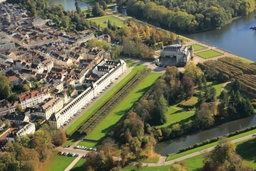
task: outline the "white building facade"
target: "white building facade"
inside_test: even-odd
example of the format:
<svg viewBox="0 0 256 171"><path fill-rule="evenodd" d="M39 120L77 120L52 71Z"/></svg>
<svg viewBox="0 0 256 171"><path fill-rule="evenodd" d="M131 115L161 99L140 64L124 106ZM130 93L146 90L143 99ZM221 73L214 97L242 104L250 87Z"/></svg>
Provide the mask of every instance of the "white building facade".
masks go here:
<svg viewBox="0 0 256 171"><path fill-rule="evenodd" d="M65 124L72 116L78 112L81 108L87 104L96 96L106 87L111 84L113 80L117 78L126 71L126 64L123 60L119 60L121 61L115 63L115 67L114 67L110 70L98 80L94 83L93 84L93 88L90 87L86 89L86 90L73 100L60 111L52 116L49 122L52 126L59 128ZM100 63L101 64L108 65L108 61L104 61L106 62Z"/></svg>

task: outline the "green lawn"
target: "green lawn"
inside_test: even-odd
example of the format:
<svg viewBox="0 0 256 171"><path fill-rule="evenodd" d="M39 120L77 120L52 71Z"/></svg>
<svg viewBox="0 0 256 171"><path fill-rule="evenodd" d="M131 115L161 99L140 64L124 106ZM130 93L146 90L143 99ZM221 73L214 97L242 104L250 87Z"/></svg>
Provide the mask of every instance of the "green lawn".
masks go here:
<svg viewBox="0 0 256 171"><path fill-rule="evenodd" d="M135 63L134 62L130 60L126 60L125 63L126 61L126 66L129 67L133 66Z"/></svg>
<svg viewBox="0 0 256 171"><path fill-rule="evenodd" d="M180 104L181 106L186 107L191 107L195 106L196 102L197 104L198 99L199 98L194 96L189 99L185 101L182 101Z"/></svg>
<svg viewBox="0 0 256 171"><path fill-rule="evenodd" d="M138 101L140 98L149 88L154 82L155 80L159 78L162 74L156 73L150 73L145 79L140 82L140 84L133 89L122 102L117 105L115 109L112 110L110 114L105 117L88 136L86 136L87 139L98 140L99 140L105 136L109 131L113 129L114 125L126 114L136 101Z"/></svg>
<svg viewBox="0 0 256 171"><path fill-rule="evenodd" d="M91 148L95 148L97 145L97 143L84 141L80 141L78 144L79 146L83 146Z"/></svg>
<svg viewBox="0 0 256 171"><path fill-rule="evenodd" d="M206 47L201 45L195 44L193 44L192 46L194 50L194 51L198 51L201 50L206 49ZM190 48L190 46L186 46L189 48Z"/></svg>
<svg viewBox="0 0 256 171"><path fill-rule="evenodd" d="M67 141L66 141L64 145L71 145L75 143L80 137L81 139L81 135L79 133L75 132L71 137L69 137Z"/></svg>
<svg viewBox="0 0 256 171"><path fill-rule="evenodd" d="M171 160L187 155L198 151L203 150L210 147L216 146L219 143L217 142L212 142L214 143L210 143L206 145L199 147L189 150L179 153L174 154L170 154L167 158L166 160L168 161ZM230 140L232 140L240 138L245 136L250 135L256 132L256 129L249 131L233 136L228 138Z"/></svg>
<svg viewBox="0 0 256 171"><path fill-rule="evenodd" d="M142 65L136 65L138 66L134 67L132 71L114 87L109 91L99 100L85 113L69 127L66 131L67 134L69 134L77 129L77 125L78 127L84 121L93 113L102 105L117 91L123 86L125 85L128 80L134 76L137 72L137 71L141 70L146 67Z"/></svg>
<svg viewBox="0 0 256 171"><path fill-rule="evenodd" d="M221 93L221 89L224 83L212 82L207 82L207 85L214 87L216 90L216 97L219 97Z"/></svg>
<svg viewBox="0 0 256 171"><path fill-rule="evenodd" d="M188 169L188 171L200 171L200 168L204 167L203 166L204 155L203 154L190 158L186 159L185 161L185 165Z"/></svg>
<svg viewBox="0 0 256 171"><path fill-rule="evenodd" d="M61 171L65 170L68 165L76 158L73 157L61 156L57 154L59 152L55 151L54 151L52 155L52 161L51 159L46 170L49 171Z"/></svg>
<svg viewBox="0 0 256 171"><path fill-rule="evenodd" d="M156 157L151 157L144 159L140 160L140 162L145 163L157 163L159 160L160 156L154 156Z"/></svg>
<svg viewBox="0 0 256 171"><path fill-rule="evenodd" d="M220 56L223 54L214 50L206 50L208 51L204 51L202 52L196 53L196 55L205 59L213 58L214 57Z"/></svg>
<svg viewBox="0 0 256 171"><path fill-rule="evenodd" d="M174 106L171 106L168 108L168 112L166 113L167 123L166 123L163 125L157 126L157 128L162 127L167 127L172 124L179 122L188 118L189 118L194 115L195 111L191 110L193 111L186 111L185 109L178 107Z"/></svg>
<svg viewBox="0 0 256 171"><path fill-rule="evenodd" d="M236 144L236 150L239 155L243 158L245 163L250 166L254 168L252 169L256 169L256 150L255 139L256 138L252 139L242 142Z"/></svg>
<svg viewBox="0 0 256 171"><path fill-rule="evenodd" d="M112 23L110 24L115 24L117 26L123 26L124 22L124 21L114 16L102 16L104 17L99 17L91 19L90 19L91 21L96 23L97 25L100 24L102 28L103 27L107 27L107 24L108 20Z"/></svg>
<svg viewBox="0 0 256 171"><path fill-rule="evenodd" d="M84 171L84 169L82 167L86 160L83 158L81 158L74 166L70 171Z"/></svg>

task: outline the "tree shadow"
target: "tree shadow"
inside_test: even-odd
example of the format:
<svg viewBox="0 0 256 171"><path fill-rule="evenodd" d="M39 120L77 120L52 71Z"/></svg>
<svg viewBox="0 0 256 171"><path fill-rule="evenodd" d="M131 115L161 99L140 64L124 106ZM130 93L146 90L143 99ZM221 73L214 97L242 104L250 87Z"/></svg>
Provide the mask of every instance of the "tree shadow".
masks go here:
<svg viewBox="0 0 256 171"><path fill-rule="evenodd" d="M147 87L139 89L136 93L144 93L149 90L150 86Z"/></svg>
<svg viewBox="0 0 256 171"><path fill-rule="evenodd" d="M256 162L256 138L249 140L237 145L236 150L239 155L245 160L254 162L255 164Z"/></svg>
<svg viewBox="0 0 256 171"><path fill-rule="evenodd" d="M187 112L187 111L183 109L179 109L181 110L178 110L170 114L175 114L183 112Z"/></svg>

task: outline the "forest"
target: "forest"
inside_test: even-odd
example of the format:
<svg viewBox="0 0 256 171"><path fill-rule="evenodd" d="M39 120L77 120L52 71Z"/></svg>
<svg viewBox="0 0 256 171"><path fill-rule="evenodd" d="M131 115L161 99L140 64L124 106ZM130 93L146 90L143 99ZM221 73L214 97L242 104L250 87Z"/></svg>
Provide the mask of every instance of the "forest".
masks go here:
<svg viewBox="0 0 256 171"><path fill-rule="evenodd" d="M132 16L136 18L150 23L154 25L159 26L163 28L177 32L186 33L190 33L203 31L215 29L220 28L230 22L233 18L241 16L246 15L255 10L255 0L178 0L156 1L146 1L126 0L128 1L118 0L119 7L126 6L128 15Z"/></svg>

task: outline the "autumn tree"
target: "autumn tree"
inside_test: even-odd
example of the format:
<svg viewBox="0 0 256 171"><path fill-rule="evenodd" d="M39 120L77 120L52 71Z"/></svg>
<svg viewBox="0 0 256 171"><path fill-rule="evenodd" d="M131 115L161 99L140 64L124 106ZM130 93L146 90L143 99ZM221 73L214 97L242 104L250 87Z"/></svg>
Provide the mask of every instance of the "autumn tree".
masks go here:
<svg viewBox="0 0 256 171"><path fill-rule="evenodd" d="M201 104L200 108L196 111L195 116L196 114L196 118L200 125L204 127L206 127L210 126L214 124L214 118L212 113L210 109L208 104L206 103L202 103L204 104Z"/></svg>
<svg viewBox="0 0 256 171"><path fill-rule="evenodd" d="M185 165L185 161L180 161L182 162L175 162L175 163L171 165L170 170L171 171L188 171L187 167Z"/></svg>
<svg viewBox="0 0 256 171"><path fill-rule="evenodd" d="M0 99L7 99L11 94L11 88L9 79L4 75L0 75Z"/></svg>
<svg viewBox="0 0 256 171"><path fill-rule="evenodd" d="M185 75L182 79L181 82L182 88L185 93L185 99L188 99L193 96L194 92L194 83L191 77Z"/></svg>
<svg viewBox="0 0 256 171"><path fill-rule="evenodd" d="M242 158L238 155L236 153L236 149L234 144L230 142L221 142L207 155L206 156L204 166L203 165L202 171L253 171L253 169L248 166L246 166L243 162Z"/></svg>

